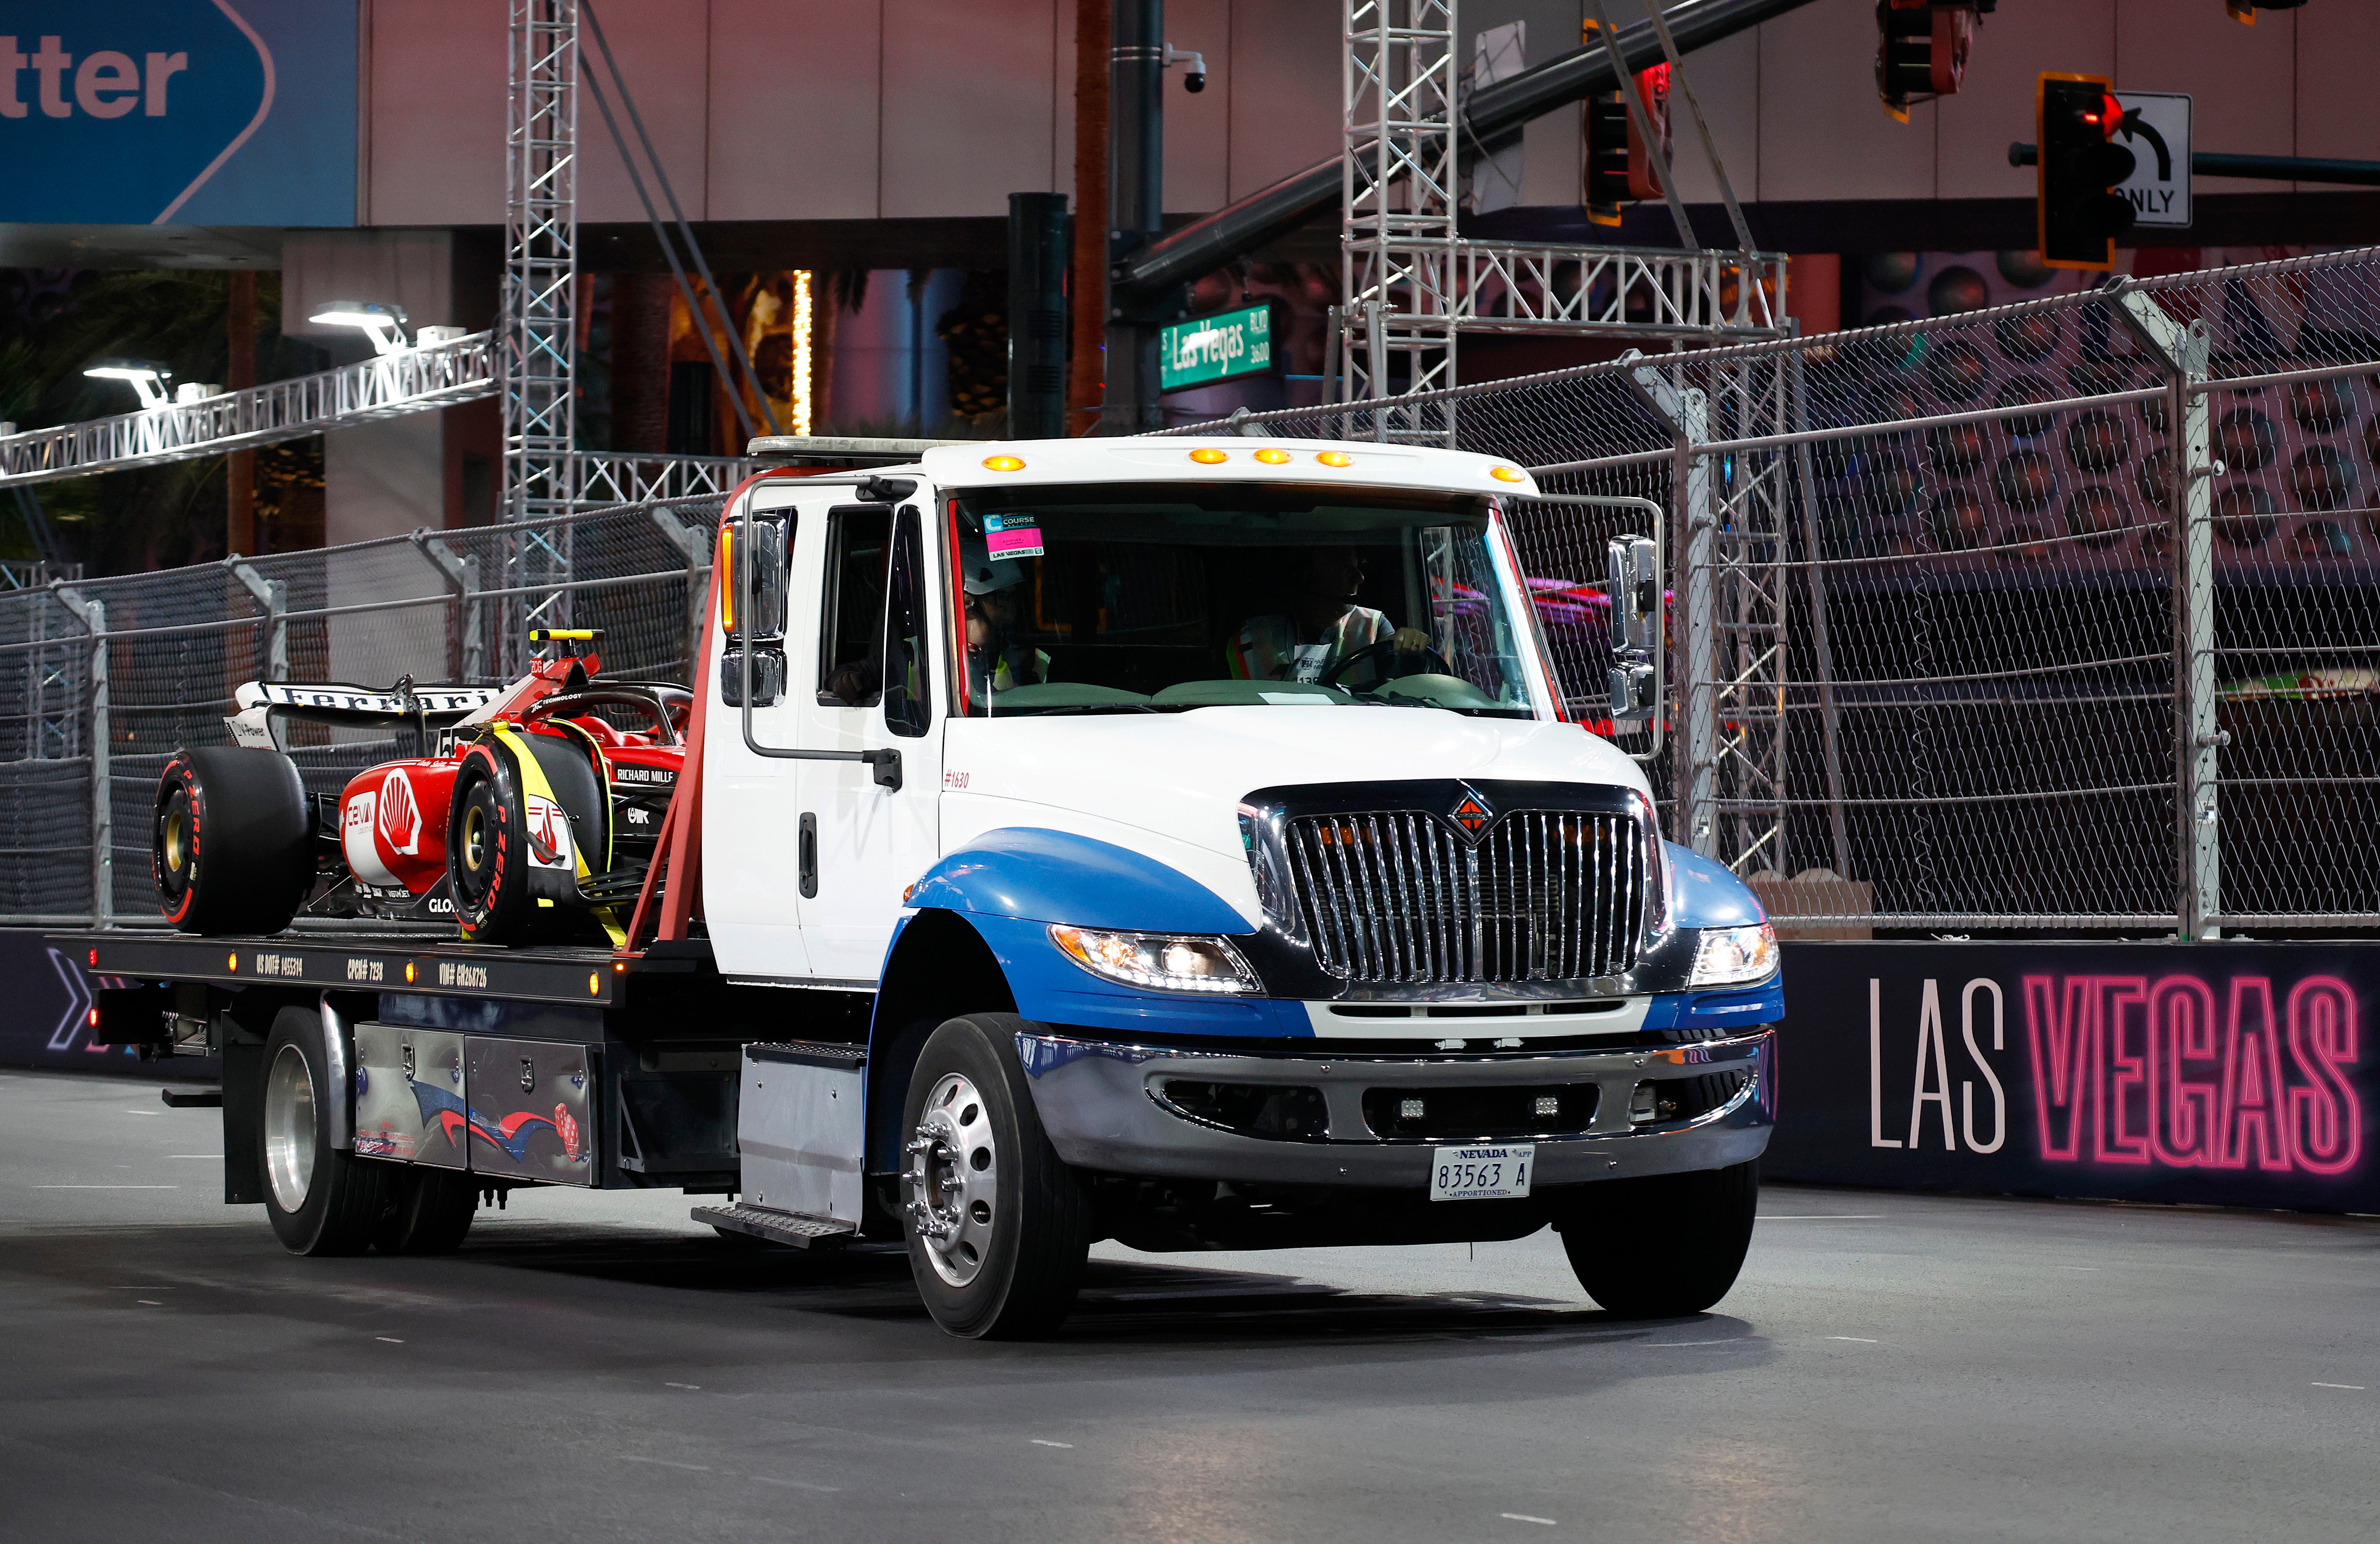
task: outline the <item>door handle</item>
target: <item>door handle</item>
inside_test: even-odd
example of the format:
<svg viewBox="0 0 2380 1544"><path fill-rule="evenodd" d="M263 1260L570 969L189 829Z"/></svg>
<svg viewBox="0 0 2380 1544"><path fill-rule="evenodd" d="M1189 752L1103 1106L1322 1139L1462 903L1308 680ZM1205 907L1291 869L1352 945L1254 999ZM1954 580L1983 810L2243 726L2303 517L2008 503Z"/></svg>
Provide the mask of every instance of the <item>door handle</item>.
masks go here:
<svg viewBox="0 0 2380 1544"><path fill-rule="evenodd" d="M818 891L817 821L814 813L805 812L800 816L797 849L797 869L799 894L805 898L815 898Z"/></svg>

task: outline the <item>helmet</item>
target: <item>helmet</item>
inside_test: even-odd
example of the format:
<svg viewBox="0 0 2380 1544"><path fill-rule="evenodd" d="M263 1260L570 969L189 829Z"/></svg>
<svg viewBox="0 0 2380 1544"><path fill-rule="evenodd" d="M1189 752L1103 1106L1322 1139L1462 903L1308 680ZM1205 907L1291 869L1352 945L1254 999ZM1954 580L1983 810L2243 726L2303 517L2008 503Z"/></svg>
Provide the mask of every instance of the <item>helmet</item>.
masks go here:
<svg viewBox="0 0 2380 1544"><path fill-rule="evenodd" d="M978 534L961 537L960 556L963 586L968 595L986 595L1012 588L1026 577L1022 565L1014 559L993 559L984 539Z"/></svg>

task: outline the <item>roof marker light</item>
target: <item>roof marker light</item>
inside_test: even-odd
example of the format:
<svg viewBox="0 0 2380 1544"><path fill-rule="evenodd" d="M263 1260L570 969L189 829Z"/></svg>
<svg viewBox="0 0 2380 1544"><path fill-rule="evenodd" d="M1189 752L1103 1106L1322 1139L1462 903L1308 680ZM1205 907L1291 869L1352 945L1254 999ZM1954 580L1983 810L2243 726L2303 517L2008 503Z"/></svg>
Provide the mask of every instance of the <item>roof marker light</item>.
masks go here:
<svg viewBox="0 0 2380 1544"><path fill-rule="evenodd" d="M1525 480L1525 474L1516 468L1500 465L1490 468L1489 475L1496 480L1510 483L1518 483Z"/></svg>
<svg viewBox="0 0 2380 1544"><path fill-rule="evenodd" d="M1228 452L1211 447L1202 447L1189 451L1189 457L1193 462L1204 465L1214 465L1225 462L1228 458Z"/></svg>
<svg viewBox="0 0 2380 1544"><path fill-rule="evenodd" d="M1009 455L999 455L984 458L982 465L985 468L996 471L1014 471L1024 469L1025 464L1022 458Z"/></svg>
<svg viewBox="0 0 2380 1544"><path fill-rule="evenodd" d="M1274 447L1265 447L1255 452L1254 456L1257 461L1269 465L1288 464L1293 458L1288 451Z"/></svg>
<svg viewBox="0 0 2380 1544"><path fill-rule="evenodd" d="M1323 465L1335 468L1344 468L1352 466L1353 458L1349 454L1338 451L1325 451L1318 454L1317 460Z"/></svg>

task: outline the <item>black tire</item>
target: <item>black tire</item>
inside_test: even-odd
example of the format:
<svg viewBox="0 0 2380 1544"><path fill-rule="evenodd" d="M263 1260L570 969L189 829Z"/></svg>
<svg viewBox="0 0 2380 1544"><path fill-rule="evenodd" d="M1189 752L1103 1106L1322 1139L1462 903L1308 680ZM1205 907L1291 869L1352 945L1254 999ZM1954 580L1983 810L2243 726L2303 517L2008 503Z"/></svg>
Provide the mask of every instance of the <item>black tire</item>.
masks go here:
<svg viewBox="0 0 2380 1544"><path fill-rule="evenodd" d="M529 867L522 834L526 822L525 805L508 756L498 747L483 742L468 750L454 784L448 824L447 871L456 923L466 942L504 944L524 941L532 930L534 905L529 894Z"/></svg>
<svg viewBox="0 0 2380 1544"><path fill-rule="evenodd" d="M334 1093L328 1079L322 1016L318 1010L288 1006L276 1015L262 1055L263 1087L256 1100L265 1210L275 1234L293 1254L323 1256L358 1254L372 1243L387 1203L390 1183L403 1172L398 1166L332 1149L326 1117Z"/></svg>
<svg viewBox="0 0 2380 1544"><path fill-rule="evenodd" d="M475 1218L480 1199L480 1183L468 1173L409 1166L389 1175L386 1201L371 1242L383 1254L432 1255L451 1253L460 1246Z"/></svg>
<svg viewBox="0 0 2380 1544"><path fill-rule="evenodd" d="M152 817L152 877L164 916L180 930L209 935L276 932L287 926L314 882L313 817L295 763L276 751L236 748L206 748L176 751L161 775Z"/></svg>
<svg viewBox="0 0 2380 1544"><path fill-rule="evenodd" d="M1048 1335L1063 1320L1078 1292L1091 1236L1091 1204L1083 1178L1060 1160L1038 1119L1015 1047L1015 1033L1028 1025L1013 1014L981 1014L946 1020L928 1039L913 1070L904 1105L904 1230L914 1277L930 1315L946 1332L966 1339L1025 1339ZM953 1198L929 1220L919 1215L920 1173L935 1195ZM928 1221L951 1231L929 1237Z"/></svg>
<svg viewBox="0 0 2380 1544"><path fill-rule="evenodd" d="M1559 1222L1566 1253L1580 1283L1597 1304L1615 1316L1633 1319L1682 1317L1703 1312L1720 1301L1734 1284L1747 1252L1755 1216L1758 1187L1756 1164L1749 1161L1720 1170L1602 1182L1581 1187L1581 1195Z"/></svg>

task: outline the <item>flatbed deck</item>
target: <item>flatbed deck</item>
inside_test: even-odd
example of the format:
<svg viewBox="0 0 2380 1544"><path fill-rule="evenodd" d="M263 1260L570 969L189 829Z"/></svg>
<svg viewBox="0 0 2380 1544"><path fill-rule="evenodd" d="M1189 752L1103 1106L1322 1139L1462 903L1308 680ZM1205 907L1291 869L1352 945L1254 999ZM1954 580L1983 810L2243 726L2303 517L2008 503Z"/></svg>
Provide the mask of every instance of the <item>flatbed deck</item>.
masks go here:
<svg viewBox="0 0 2380 1544"><path fill-rule="evenodd" d="M422 932L289 931L277 934L210 937L152 930L107 930L53 933L49 942L76 953L92 975L238 986L254 983L607 1006L617 1001L630 975L691 973L710 969L710 947L701 941L664 942L630 955L592 945L497 946L468 943Z"/></svg>

